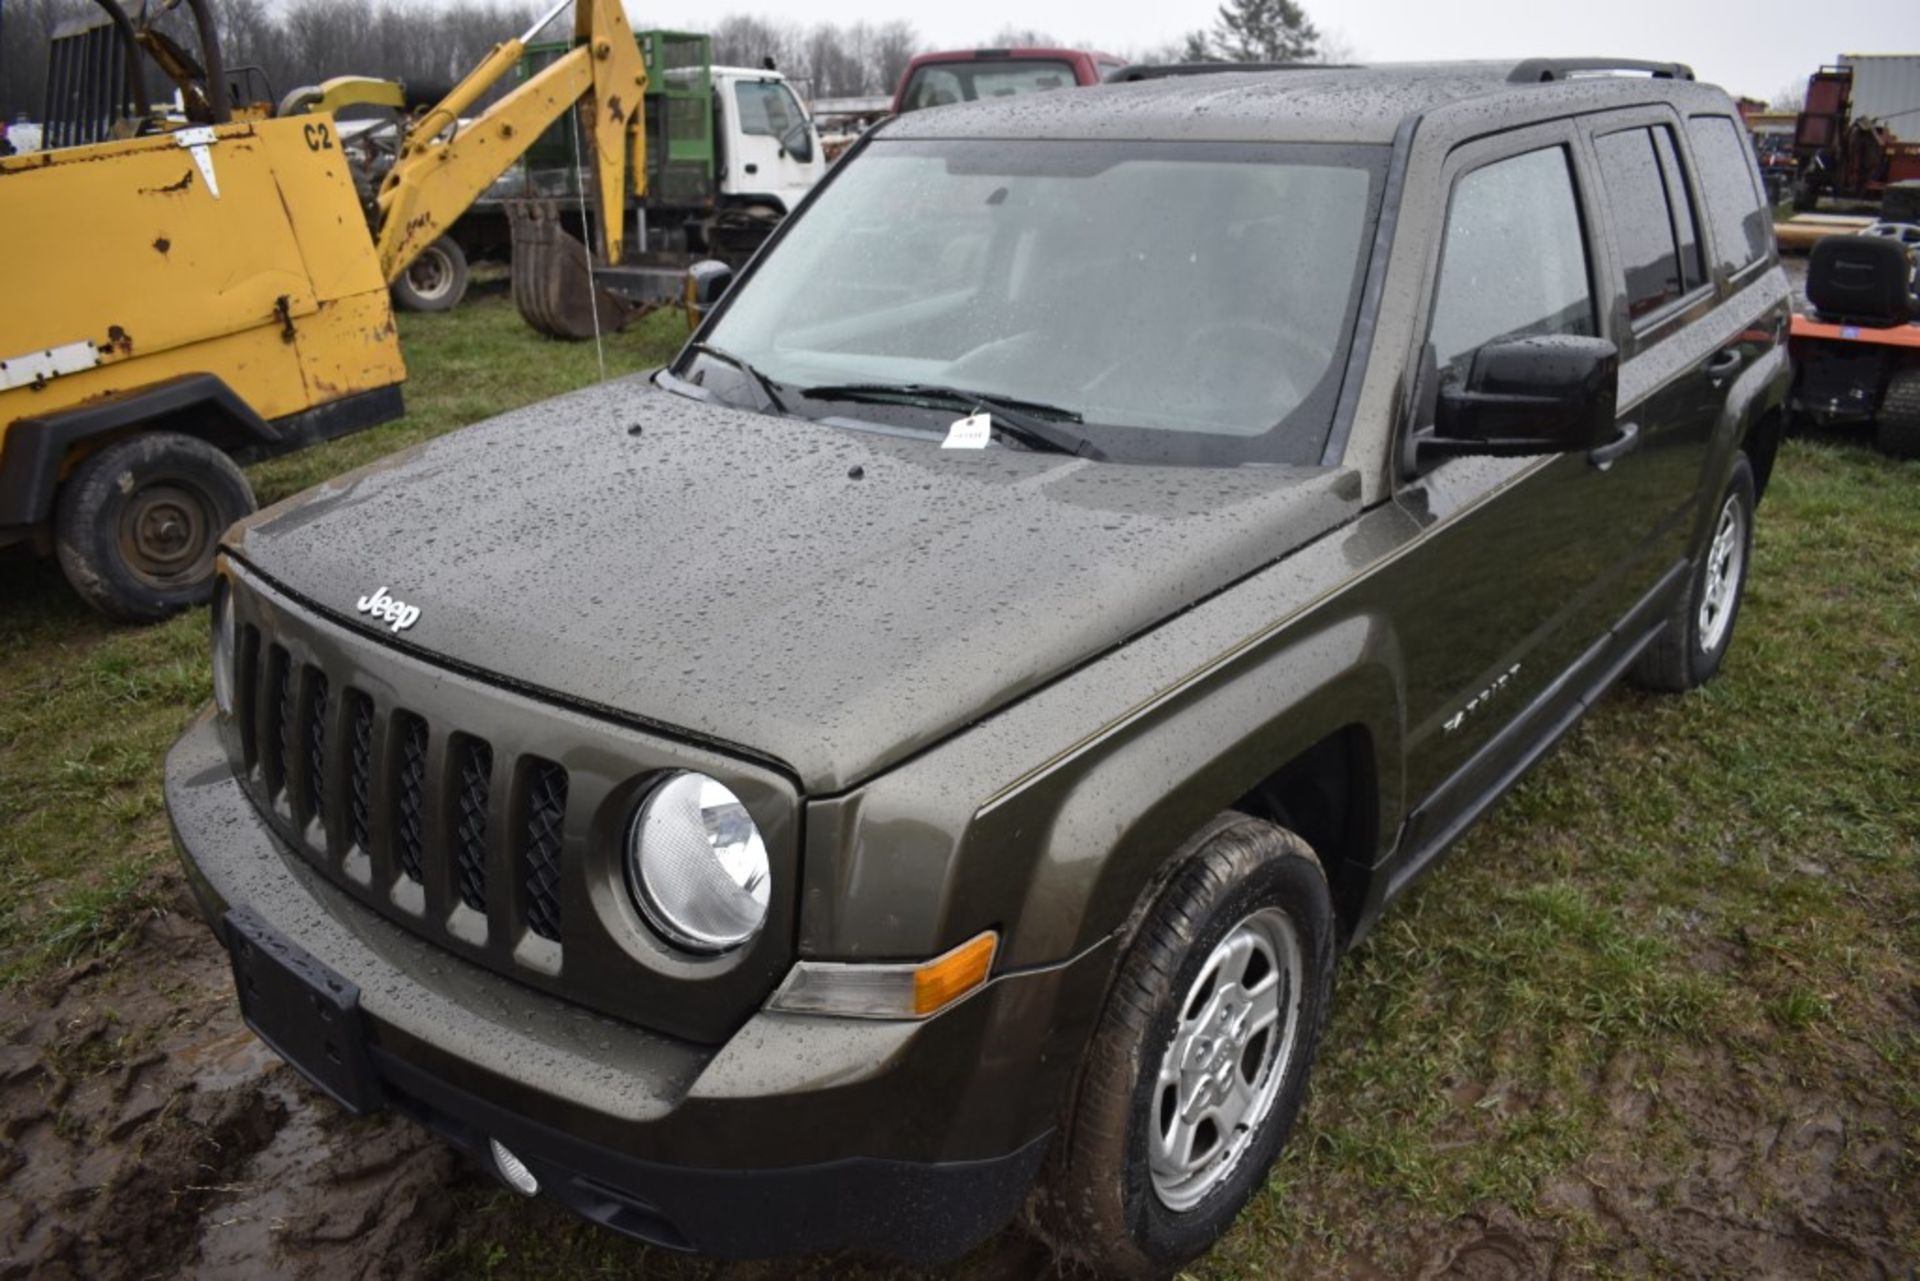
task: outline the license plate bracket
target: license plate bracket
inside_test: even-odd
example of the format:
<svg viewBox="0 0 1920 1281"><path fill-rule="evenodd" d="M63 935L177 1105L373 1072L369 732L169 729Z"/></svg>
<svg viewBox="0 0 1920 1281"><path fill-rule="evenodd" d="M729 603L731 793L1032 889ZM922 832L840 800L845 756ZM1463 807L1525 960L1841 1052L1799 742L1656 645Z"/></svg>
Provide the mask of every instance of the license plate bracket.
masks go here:
<svg viewBox="0 0 1920 1281"><path fill-rule="evenodd" d="M377 1111L382 1105L381 1089L367 1050L357 987L303 950L247 906L235 906L224 915L225 932L243 1019L251 1030L313 1084L356 1115Z"/></svg>

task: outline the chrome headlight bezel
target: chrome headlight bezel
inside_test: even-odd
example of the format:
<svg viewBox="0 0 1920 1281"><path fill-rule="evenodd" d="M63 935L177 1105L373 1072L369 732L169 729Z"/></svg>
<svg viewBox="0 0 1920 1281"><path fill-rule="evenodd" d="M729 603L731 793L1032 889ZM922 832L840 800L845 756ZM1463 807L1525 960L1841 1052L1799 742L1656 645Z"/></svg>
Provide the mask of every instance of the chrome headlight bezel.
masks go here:
<svg viewBox="0 0 1920 1281"><path fill-rule="evenodd" d="M755 939L766 925L771 909L772 863L763 833L735 792L710 775L682 769L663 777L645 794L628 827L624 864L629 893L649 928L680 951L706 956L735 952ZM703 843L711 866L692 865L688 851ZM723 823L734 824L733 840L724 842Z"/></svg>

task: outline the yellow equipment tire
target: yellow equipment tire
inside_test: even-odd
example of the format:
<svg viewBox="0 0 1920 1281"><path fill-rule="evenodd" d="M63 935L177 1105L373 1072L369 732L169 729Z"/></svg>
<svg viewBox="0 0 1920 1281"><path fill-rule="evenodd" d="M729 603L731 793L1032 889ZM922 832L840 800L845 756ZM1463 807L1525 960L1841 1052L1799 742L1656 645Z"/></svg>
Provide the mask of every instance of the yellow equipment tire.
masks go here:
<svg viewBox="0 0 1920 1281"><path fill-rule="evenodd" d="M246 477L225 453L196 437L167 432L148 432L114 443L83 461L56 495L55 540L58 560L71 585L90 606L115 620L152 623L210 599L214 583L214 562L219 540L229 525L256 509L255 498Z"/></svg>

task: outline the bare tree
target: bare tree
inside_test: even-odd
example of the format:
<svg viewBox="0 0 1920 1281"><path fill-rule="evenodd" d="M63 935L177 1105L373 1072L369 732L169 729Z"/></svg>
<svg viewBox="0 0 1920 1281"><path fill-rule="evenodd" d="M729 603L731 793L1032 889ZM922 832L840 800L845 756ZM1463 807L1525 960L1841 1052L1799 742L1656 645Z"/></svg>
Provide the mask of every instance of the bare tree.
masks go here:
<svg viewBox="0 0 1920 1281"><path fill-rule="evenodd" d="M874 78L866 92L873 93L890 93L898 84L912 58L922 49L922 43L917 31L911 23L904 20L895 20L882 25L876 35L874 46Z"/></svg>
<svg viewBox="0 0 1920 1281"><path fill-rule="evenodd" d="M1358 63L1361 59L1358 49L1344 34L1322 31L1319 35L1315 51L1308 61L1326 64L1341 65Z"/></svg>
<svg viewBox="0 0 1920 1281"><path fill-rule="evenodd" d="M498 42L523 32L534 17L534 0L456 0L444 5L422 5L416 0L215 0L214 7L226 65L259 67L275 98L335 75L352 74L402 80L417 92L435 94L459 80ZM735 13L711 27L715 58L719 63L759 67L767 58L814 96L854 96L890 92L922 42L911 22L823 24L808 30L786 20ZM0 26L0 110L9 119L22 112L35 119L41 114L48 41L56 25L70 18L98 18L99 8L88 0L0 0L6 19ZM564 17L541 36L564 41L569 34ZM197 47L190 28L172 30L188 49ZM1019 31L1019 42L1051 38Z"/></svg>
<svg viewBox="0 0 1920 1281"><path fill-rule="evenodd" d="M1060 42L1052 33L1034 28L1023 28L1011 25L1001 27L984 46L992 48L1037 48L1060 47Z"/></svg>
<svg viewBox="0 0 1920 1281"><path fill-rule="evenodd" d="M1806 83L1803 79L1785 85L1775 92L1768 105L1770 111L1799 113L1805 109Z"/></svg>
<svg viewBox="0 0 1920 1281"><path fill-rule="evenodd" d="M68 20L93 16L100 11L87 0L4 0L4 21L0 21L0 119L11 121L23 114L36 121L41 116L45 91L47 44L54 30Z"/></svg>

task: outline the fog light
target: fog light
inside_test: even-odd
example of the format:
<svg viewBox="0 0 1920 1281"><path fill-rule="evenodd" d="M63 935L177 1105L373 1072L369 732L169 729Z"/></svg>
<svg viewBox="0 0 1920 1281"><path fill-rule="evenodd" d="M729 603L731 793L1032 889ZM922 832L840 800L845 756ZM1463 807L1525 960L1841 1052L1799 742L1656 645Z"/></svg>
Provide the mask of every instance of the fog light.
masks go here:
<svg viewBox="0 0 1920 1281"><path fill-rule="evenodd" d="M505 1182L516 1191L528 1197L536 1195L539 1190L539 1183L536 1177L522 1161L496 1139L489 1139L490 1149L497 1171Z"/></svg>

